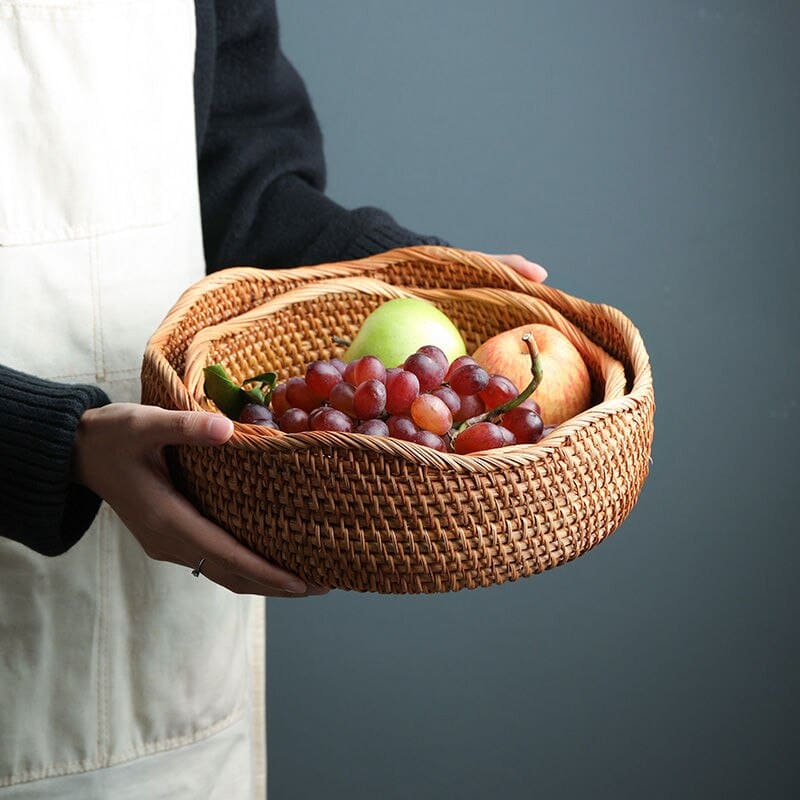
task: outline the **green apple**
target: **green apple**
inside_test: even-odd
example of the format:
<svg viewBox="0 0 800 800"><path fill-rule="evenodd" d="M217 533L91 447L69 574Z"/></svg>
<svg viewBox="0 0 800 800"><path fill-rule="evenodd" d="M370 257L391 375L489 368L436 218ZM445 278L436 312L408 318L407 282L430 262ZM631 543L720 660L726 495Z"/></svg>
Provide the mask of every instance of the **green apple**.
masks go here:
<svg viewBox="0 0 800 800"><path fill-rule="evenodd" d="M442 349L450 361L467 352L460 333L448 317L431 303L417 298L400 298L385 302L371 313L365 320L344 356L346 362L367 355L377 356L387 368L398 366L410 355L423 345L435 345Z"/></svg>

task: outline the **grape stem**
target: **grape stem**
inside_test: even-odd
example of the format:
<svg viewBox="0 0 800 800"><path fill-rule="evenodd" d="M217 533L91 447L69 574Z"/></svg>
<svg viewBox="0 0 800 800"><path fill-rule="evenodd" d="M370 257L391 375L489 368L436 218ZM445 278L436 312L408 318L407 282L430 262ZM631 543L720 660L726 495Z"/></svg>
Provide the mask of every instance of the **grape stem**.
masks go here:
<svg viewBox="0 0 800 800"><path fill-rule="evenodd" d="M472 425L480 422L493 421L498 417L518 406L533 394L541 382L543 375L541 357L533 335L527 331L521 338L526 343L530 355L532 379L523 391L516 397L487 412L464 421L458 428L459 432Z"/></svg>
<svg viewBox="0 0 800 800"><path fill-rule="evenodd" d="M345 347L349 347L352 343L351 340L333 335L332 340L335 344Z"/></svg>

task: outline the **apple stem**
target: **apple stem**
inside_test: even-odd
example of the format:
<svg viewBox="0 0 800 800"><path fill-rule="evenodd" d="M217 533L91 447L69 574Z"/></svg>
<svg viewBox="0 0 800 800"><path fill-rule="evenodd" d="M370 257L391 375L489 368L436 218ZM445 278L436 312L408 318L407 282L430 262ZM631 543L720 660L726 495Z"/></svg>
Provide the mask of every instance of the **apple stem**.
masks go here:
<svg viewBox="0 0 800 800"><path fill-rule="evenodd" d="M542 364L540 354L534 338L530 332L526 332L522 337L528 348L531 359L531 369L532 379L523 391L516 397L487 412L464 421L458 428L459 432L473 424L486 421L493 421L498 417L518 406L534 393L541 382L543 375Z"/></svg>
<svg viewBox="0 0 800 800"><path fill-rule="evenodd" d="M333 343L345 347L349 347L352 343L352 341L348 339L336 336L333 336L332 339Z"/></svg>

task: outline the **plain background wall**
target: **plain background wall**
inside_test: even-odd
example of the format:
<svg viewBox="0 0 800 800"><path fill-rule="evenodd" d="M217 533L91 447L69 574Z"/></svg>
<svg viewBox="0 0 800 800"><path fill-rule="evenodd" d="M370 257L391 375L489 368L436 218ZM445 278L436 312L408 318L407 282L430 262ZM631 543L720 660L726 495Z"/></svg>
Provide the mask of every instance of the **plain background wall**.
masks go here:
<svg viewBox="0 0 800 800"><path fill-rule="evenodd" d="M611 538L574 563L511 585L441 596L385 597L337 592L307 601L270 601L268 629L270 791L272 800L393 798L779 798L800 796L798 773L798 488L798 323L800 232L800 8L796 2L660 0L366 0L331 3L279 1L285 50L305 78L324 129L332 196L345 205L380 205L412 229L438 234L457 246L495 252L521 252L549 267L552 286L621 308L639 325L653 361L657 404L653 468L636 509Z"/></svg>

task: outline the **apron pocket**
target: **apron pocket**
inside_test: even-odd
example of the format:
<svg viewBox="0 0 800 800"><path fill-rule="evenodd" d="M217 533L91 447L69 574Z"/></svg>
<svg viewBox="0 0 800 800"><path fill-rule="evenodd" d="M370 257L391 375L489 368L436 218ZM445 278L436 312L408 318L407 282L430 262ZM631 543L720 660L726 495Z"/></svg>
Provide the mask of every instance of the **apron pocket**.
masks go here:
<svg viewBox="0 0 800 800"><path fill-rule="evenodd" d="M174 216L184 175L176 175L175 157L195 133L191 102L193 52L186 54L192 38L174 34L187 26L187 3L176 0L129 2L122 0L61 0L57 2L0 2L0 69L3 73L3 96L0 123L0 246L13 246L87 237L125 228L160 224Z"/></svg>

